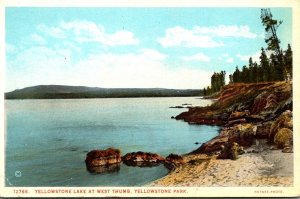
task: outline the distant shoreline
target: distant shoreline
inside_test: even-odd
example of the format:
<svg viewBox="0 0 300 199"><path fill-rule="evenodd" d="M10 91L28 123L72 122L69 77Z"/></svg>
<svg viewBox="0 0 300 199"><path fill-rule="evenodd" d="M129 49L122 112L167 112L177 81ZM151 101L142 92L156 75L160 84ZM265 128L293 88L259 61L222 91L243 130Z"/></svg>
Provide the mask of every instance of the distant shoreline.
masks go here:
<svg viewBox="0 0 300 199"><path fill-rule="evenodd" d="M64 100L81 99L121 99L142 98L174 98L181 97L179 98L190 97L200 97L198 96L133 96L131 97L99 97L81 98L10 98L12 99L5 98L5 100ZM203 98L196 98L200 100ZM215 100L213 99L208 99L211 100Z"/></svg>
<svg viewBox="0 0 300 199"><path fill-rule="evenodd" d="M102 88L92 87L74 86L52 85L41 85L37 86L29 87L5 93L5 99L68 99L77 99L100 98L130 98L153 97L199 97L203 95L203 91L200 89L176 89L154 88Z"/></svg>

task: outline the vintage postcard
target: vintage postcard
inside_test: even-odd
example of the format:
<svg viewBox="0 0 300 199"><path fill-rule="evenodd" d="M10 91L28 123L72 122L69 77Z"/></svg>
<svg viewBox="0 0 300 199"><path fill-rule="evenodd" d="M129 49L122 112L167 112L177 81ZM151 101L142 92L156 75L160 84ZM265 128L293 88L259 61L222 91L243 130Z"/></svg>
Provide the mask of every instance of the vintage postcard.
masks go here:
<svg viewBox="0 0 300 199"><path fill-rule="evenodd" d="M300 196L299 184L299 123L292 121L299 121L299 67L299 25L296 21L300 12L300 1L152 1L31 1L1 0L1 122L0 197L143 197L147 196L160 197L242 196L271 197Z"/></svg>

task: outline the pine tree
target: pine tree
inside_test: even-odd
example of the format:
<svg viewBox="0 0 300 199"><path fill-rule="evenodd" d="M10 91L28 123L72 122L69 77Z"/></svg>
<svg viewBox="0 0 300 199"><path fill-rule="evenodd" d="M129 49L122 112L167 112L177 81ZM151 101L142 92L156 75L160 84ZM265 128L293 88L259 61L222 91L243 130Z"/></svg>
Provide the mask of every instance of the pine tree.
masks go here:
<svg viewBox="0 0 300 199"><path fill-rule="evenodd" d="M270 70L269 61L265 52L264 48L261 48L260 62L262 70L262 81L267 82L265 81L269 81L271 80L270 75Z"/></svg>
<svg viewBox="0 0 300 199"><path fill-rule="evenodd" d="M272 53L270 56L270 65L271 71L270 69L271 79L273 81L278 81L282 80L283 74L284 73L280 70L279 69L279 63L277 57Z"/></svg>
<svg viewBox="0 0 300 199"><path fill-rule="evenodd" d="M277 31L278 27L282 24L282 20L278 22L277 20L273 19L272 13L271 13L270 9L261 9L261 18L263 26L265 26L266 36L265 42L269 45L268 46L267 50L269 50L274 51L277 56L282 55L282 51L280 47L280 41L277 36Z"/></svg>
<svg viewBox="0 0 300 199"><path fill-rule="evenodd" d="M259 82L260 80L260 76L261 78L259 71L259 67L257 63L258 62L254 62L253 67L253 82Z"/></svg>
<svg viewBox="0 0 300 199"><path fill-rule="evenodd" d="M262 9L261 12L261 17L262 23L265 28L266 34L265 42L266 42L268 46L267 49L268 50L272 51L275 56L273 59L274 63L272 63L272 67L274 67L274 77L276 81L281 81L285 79L284 68L284 63L282 50L280 47L280 41L278 37L277 36L277 31L278 27L282 24L282 21L278 21L274 19L270 10L271 9Z"/></svg>
<svg viewBox="0 0 300 199"><path fill-rule="evenodd" d="M249 82L255 82L254 70L254 66L253 61L251 56L249 59Z"/></svg>
<svg viewBox="0 0 300 199"><path fill-rule="evenodd" d="M293 64L292 59L293 61L292 54L292 50L290 44L288 44L288 47L286 51L285 50L284 59L285 66L286 76L290 78L287 79L292 79L293 75L293 70L292 66Z"/></svg>
<svg viewBox="0 0 300 199"><path fill-rule="evenodd" d="M236 69L234 73L233 74L233 81L236 83L241 82L241 72L238 68L238 66L236 66Z"/></svg>

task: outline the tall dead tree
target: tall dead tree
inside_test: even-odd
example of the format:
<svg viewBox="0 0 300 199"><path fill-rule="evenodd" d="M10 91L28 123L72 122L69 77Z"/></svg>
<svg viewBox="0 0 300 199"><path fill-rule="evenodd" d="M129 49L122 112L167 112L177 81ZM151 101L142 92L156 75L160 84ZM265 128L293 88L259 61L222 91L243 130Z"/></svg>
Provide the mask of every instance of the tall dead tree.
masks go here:
<svg viewBox="0 0 300 199"><path fill-rule="evenodd" d="M275 80L282 80L286 79L287 74L287 70L286 70L283 58L283 53L281 48L280 47L280 41L277 35L277 31L278 27L282 24L282 21L278 21L274 19L270 10L271 9L261 9L261 17L262 23L265 28L266 33L265 36L265 41L268 45L267 50L268 50L272 51L276 58L275 72Z"/></svg>
<svg viewBox="0 0 300 199"><path fill-rule="evenodd" d="M282 51L279 44L280 44L280 41L277 36L277 31L278 27L282 24L282 21L278 21L272 18L273 17L271 12L270 9L261 9L261 18L263 25L264 26L265 26L266 35L265 41L268 45L267 51L268 50L274 51L277 56L282 55Z"/></svg>

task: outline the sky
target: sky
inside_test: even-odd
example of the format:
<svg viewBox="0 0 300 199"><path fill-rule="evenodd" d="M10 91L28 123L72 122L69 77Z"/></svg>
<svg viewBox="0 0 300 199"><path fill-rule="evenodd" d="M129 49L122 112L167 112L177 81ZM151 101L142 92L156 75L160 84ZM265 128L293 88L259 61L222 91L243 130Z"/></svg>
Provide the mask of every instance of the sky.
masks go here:
<svg viewBox="0 0 300 199"><path fill-rule="evenodd" d="M210 78L213 72L226 71L227 76L233 72L236 66L242 67L247 64L250 56L259 63L259 56L261 47L267 48L263 38L265 34L260 17L260 8L86 8L6 7L5 12L5 25L6 57L5 66L6 76L6 92L30 86L51 84L113 88L158 88L199 89L210 85ZM282 20L283 24L278 28L278 35L283 49L287 48L288 43L292 43L292 10L288 8L271 8L274 19Z"/></svg>

